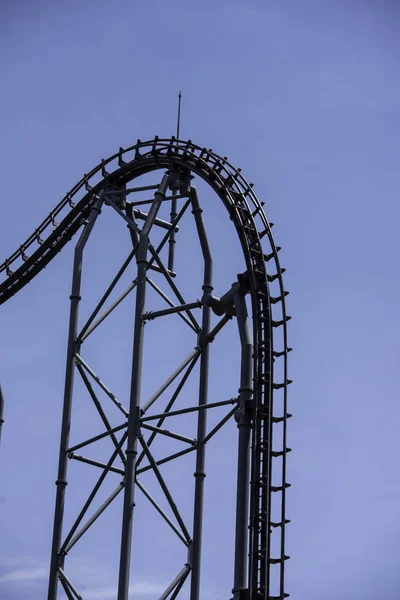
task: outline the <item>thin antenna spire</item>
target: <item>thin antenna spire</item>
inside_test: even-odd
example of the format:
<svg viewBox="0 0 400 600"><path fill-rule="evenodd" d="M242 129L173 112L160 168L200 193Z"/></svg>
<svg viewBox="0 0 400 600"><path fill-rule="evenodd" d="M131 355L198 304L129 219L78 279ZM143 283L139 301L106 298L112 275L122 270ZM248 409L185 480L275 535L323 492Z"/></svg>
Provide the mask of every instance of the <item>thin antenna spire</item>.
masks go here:
<svg viewBox="0 0 400 600"><path fill-rule="evenodd" d="M179 91L178 98L178 109L177 128L177 132L176 139L179 140L180 128L180 123L181 105L181 101L182 95L181 91Z"/></svg>

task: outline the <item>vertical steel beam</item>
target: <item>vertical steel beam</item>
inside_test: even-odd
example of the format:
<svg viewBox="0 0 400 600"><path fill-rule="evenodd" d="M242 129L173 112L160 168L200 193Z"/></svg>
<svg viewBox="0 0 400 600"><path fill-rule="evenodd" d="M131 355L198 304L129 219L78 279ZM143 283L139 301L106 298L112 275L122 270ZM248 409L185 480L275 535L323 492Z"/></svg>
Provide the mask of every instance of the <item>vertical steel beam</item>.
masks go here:
<svg viewBox="0 0 400 600"><path fill-rule="evenodd" d="M195 488L193 534L193 543L191 557L192 565L190 600L199 600L200 594L200 580L202 533L204 494L205 464L205 444L199 444L196 455ZM199 345L201 352L199 390L199 406L207 405L208 399L209 351L208 337L210 330L211 308L204 303L201 330L199 334ZM202 209L200 208L196 189L192 186L190 194L195 221L199 237L204 260L204 273L203 292L206 297L211 295L213 289L212 282L212 259L202 217ZM197 436L197 440L203 440L206 435L207 410L199 410Z"/></svg>
<svg viewBox="0 0 400 600"><path fill-rule="evenodd" d="M69 438L72 403L76 347L76 343L82 271L83 251L96 220L101 211L103 200L102 192L92 208L75 249L71 294L70 299L70 314L64 395L58 470L56 485L56 496L50 571L48 593L48 600L56 600L57 596L58 578L59 569L64 566L64 556L59 555L62 533L65 494L67 471Z"/></svg>
<svg viewBox="0 0 400 600"><path fill-rule="evenodd" d="M253 390L253 346L252 335L246 305L245 294L238 283L233 285L234 295L234 303L241 344L241 375L239 393L239 406L235 416L239 430L238 453L237 488L235 550L234 583L233 591L234 600L240 600L243 592L247 587L248 536L249 516L250 455L250 448Z"/></svg>
<svg viewBox="0 0 400 600"><path fill-rule="evenodd" d="M169 175L165 174L156 193L139 238L139 245L136 257L137 263L137 275L136 298L134 333L129 414L128 419L128 434L126 452L125 478L120 557L118 589L118 600L128 600L130 571L132 534L136 467L138 438L140 434L140 394L141 388L144 322L143 317L145 310L147 259L149 243L149 233L156 217L162 201L165 196L169 181Z"/></svg>
<svg viewBox="0 0 400 600"><path fill-rule="evenodd" d="M176 229L172 228L171 233L169 240L168 266L168 271L174 271L174 246L176 242L175 237L175 230ZM177 216L177 201L176 197L178 192L174 190L172 193L173 197L171 201L170 221L173 223Z"/></svg>
<svg viewBox="0 0 400 600"><path fill-rule="evenodd" d="M238 406L235 415L239 430L238 451L236 513L235 552L234 579L234 585L233 590L234 600L241 600L247 587L248 537L249 517L250 475L250 444L253 413L253 343L245 297L248 292L247 288L238 282L232 285L231 289L220 298L209 295L202 300L218 315L232 311L236 314L241 346L241 369Z"/></svg>

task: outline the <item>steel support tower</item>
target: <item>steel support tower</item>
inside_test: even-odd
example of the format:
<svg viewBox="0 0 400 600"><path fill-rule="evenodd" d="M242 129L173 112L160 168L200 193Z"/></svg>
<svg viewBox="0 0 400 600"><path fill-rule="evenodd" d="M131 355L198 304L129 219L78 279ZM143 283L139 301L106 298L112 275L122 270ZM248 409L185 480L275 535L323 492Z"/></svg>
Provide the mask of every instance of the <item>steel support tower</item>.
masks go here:
<svg viewBox="0 0 400 600"><path fill-rule="evenodd" d="M0 304L8 300L42 270L75 234L79 233L74 254L65 381L48 594L48 600L64 597L73 600L84 598L70 572L68 562L81 538L101 524L101 515L120 499L121 525L116 600L128 600L132 560L134 556L136 496L142 494L182 543L181 568L159 599L188 597L192 600L201 599L202 530L205 518L204 501L207 444L231 419L237 422L237 479L235 505L235 539L232 587L233 600L282 600L288 596L284 588L285 562L286 497L287 419L288 359L286 297L277 247L261 203L241 173L224 158L189 141L156 138L121 150L91 170L64 198L21 247L1 265ZM85 354L86 341L129 296L134 299L130 392L122 402L94 369ZM84 254L98 223L112 213L118 216L131 250L103 294L82 320L80 310L84 297L82 290L86 269ZM149 398L142 390L145 332L153 321L152 328L170 315L177 316L193 337L193 345L183 362L167 376L163 384ZM222 202L235 230L245 266L227 289L221 289L213 274L214 258L203 212L213 215L211 203L202 200L196 181L204 182ZM212 344L226 326L238 328L240 364L231 398L210 397L209 371L213 361ZM184 217L192 220L202 264L202 276L197 283L198 297L185 298L179 282L178 253L186 250L178 241ZM181 461L187 454L194 458L192 521L188 523L175 500L175 489L167 483L162 465ZM66 525L68 465L73 460L92 466L99 477L73 520ZM74 382L78 377L102 423L102 430L72 445L69 435L73 424ZM104 482L113 473L120 474L121 482L93 513L92 506ZM188 415L196 418L196 437L172 431L165 425ZM185 447L158 460L153 451L153 441L165 437ZM168 511L146 489L141 475L150 471L157 481ZM95 448L98 442L108 442L111 450L105 462L82 455L80 451ZM179 404L187 385L195 376L197 393L188 406ZM131 273L131 284L111 303L112 294L124 274ZM209 430L207 419L215 409L226 411ZM149 292L160 299L159 310L148 310ZM120 415L114 425L108 413L109 405ZM169 218L160 218L167 208ZM100 390L106 402L100 401Z"/></svg>

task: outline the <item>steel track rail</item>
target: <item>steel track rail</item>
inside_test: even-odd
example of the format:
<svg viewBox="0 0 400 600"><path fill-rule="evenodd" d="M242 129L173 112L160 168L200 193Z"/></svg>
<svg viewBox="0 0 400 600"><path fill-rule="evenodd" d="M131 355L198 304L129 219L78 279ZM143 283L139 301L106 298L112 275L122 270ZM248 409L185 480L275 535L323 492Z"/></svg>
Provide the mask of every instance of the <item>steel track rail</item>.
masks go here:
<svg viewBox="0 0 400 600"><path fill-rule="evenodd" d="M38 274L71 239L83 223L100 192L106 188L119 187L150 171L177 166L186 168L206 181L222 200L237 231L245 258L250 288L253 315L255 411L253 415L250 518L249 577L249 598L253 600L282 599L288 596L284 590L285 552L286 500L286 458L288 450L286 446L287 419L291 416L287 412L287 357L290 350L287 345L287 317L284 285L277 247L261 203L252 190L252 186L228 160L207 149L174 138L140 142L127 149L120 148L119 152L104 160L78 182L33 233L0 267L3 280L0 284L0 304L6 302ZM271 519L272 496L279 494L280 515L278 522ZM272 448L274 426L282 426L282 448ZM274 381L274 360L283 360L283 381ZM283 395L281 414L274 414L274 390ZM271 556L271 535L279 538L278 555ZM270 284L275 281L280 295L271 299ZM279 570L273 580L275 591L271 592L271 569L276 566ZM274 468L274 458L281 460L277 477ZM269 250L265 255L261 242L262 238L268 242ZM279 305L281 312L277 320L273 314ZM273 484L273 471L279 482Z"/></svg>

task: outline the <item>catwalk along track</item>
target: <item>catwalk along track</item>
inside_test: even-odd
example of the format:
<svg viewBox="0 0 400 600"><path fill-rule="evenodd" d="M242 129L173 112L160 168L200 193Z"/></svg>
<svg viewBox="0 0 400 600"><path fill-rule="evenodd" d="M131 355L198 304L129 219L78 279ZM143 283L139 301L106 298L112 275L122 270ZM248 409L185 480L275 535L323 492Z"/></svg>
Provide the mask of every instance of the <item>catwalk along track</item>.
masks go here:
<svg viewBox="0 0 400 600"><path fill-rule="evenodd" d="M202 532L207 513L204 509L206 446L231 419L238 425L236 492L233 523L234 536L232 593L234 600L282 600L289 596L284 587L287 556L285 546L287 477L287 419L288 358L286 298L278 252L263 206L239 170L225 158L185 140L155 138L121 150L86 173L33 233L0 267L0 303L12 300L65 246L79 231L74 257L66 372L48 594L48 600L55 600L59 592L69 599L83 598L68 563L69 553L119 495L121 502L121 531L115 597L119 600L128 600L131 579L132 524L135 518L136 490L143 494L181 543L183 552L180 570L158 598L162 600L189 594L191 600L201 599ZM135 294L132 362L126 408L83 357L86 340L130 294ZM82 303L83 251L100 216L103 220L110 211L119 217L130 245L129 254L84 324L80 325L78 309ZM142 390L144 324L157 323L171 314L181 318L176 320L193 336L194 350L146 402ZM202 211L212 216L213 202L202 203L195 181L211 191L214 203L219 197L233 226L245 267L226 290L213 280L214 257ZM226 325L238 329L238 394L229 399L208 400L208 372L215 358L209 348ZM190 213L203 271L197 287L200 299L185 300L179 284L178 255L186 250L179 242L184 215ZM74 445L69 444L74 388L74 373L78 373L104 427L100 433ZM67 467L72 458L93 467L100 476L77 516L66 528L65 518ZM176 488L168 485L161 465L182 460L187 454L195 459L192 522L187 525L174 499ZM190 414L196 417L196 439L163 429L164 420L171 424L171 417L182 418ZM86 516L106 477L116 472L123 480L91 517ZM156 460L151 447L155 439L167 437L186 445L184 449ZM100 440L108 442L112 449L108 462L100 462L77 454L77 450L93 446ZM171 515L148 493L141 479L144 471L153 473ZM198 371L196 403L177 409L185 384ZM135 274L129 286L112 304L106 305L121 278L130 268ZM97 394L98 387L121 417L114 426ZM230 409L207 433L207 416L218 408ZM149 292L156 295L165 307L150 312L146 303ZM178 386L162 410L159 403L179 380ZM160 243L153 245L149 237L161 234ZM220 252L224 245L223 238L216 242ZM162 290L165 284L174 301ZM168 206L168 218L160 217ZM158 179L149 186L149 176Z"/></svg>

